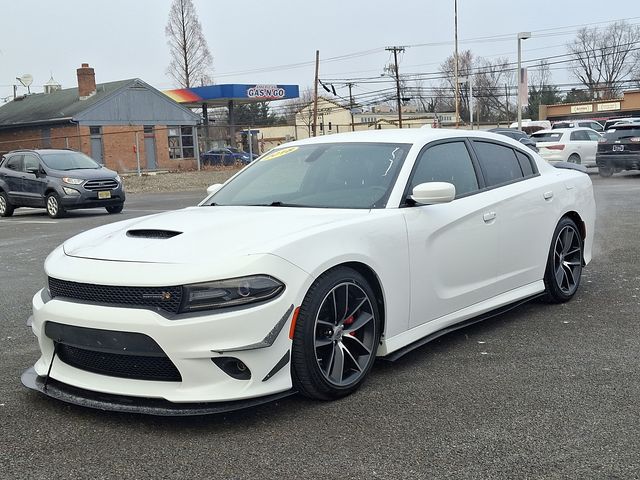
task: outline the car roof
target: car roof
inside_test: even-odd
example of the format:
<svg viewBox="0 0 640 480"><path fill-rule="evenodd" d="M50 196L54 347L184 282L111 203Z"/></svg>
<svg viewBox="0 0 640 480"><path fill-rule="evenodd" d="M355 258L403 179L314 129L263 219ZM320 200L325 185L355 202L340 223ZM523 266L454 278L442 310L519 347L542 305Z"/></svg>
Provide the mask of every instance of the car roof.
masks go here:
<svg viewBox="0 0 640 480"><path fill-rule="evenodd" d="M560 133L570 132L581 131L596 131L592 129L587 127L577 127L573 128L561 128L542 130L536 132L531 135L536 135L546 133L553 133L551 134Z"/></svg>
<svg viewBox="0 0 640 480"><path fill-rule="evenodd" d="M17 149L8 152L5 154L11 154L25 152L31 152L39 154L56 153L61 153L76 152L75 150L67 149Z"/></svg>
<svg viewBox="0 0 640 480"><path fill-rule="evenodd" d="M473 130L449 129L435 129L410 128L406 129L388 129L340 133L309 138L287 143L286 146L298 146L310 144L315 144L345 142L399 143L403 143L420 144L442 139L465 137L491 139L509 143L510 138L492 132ZM519 142L513 141L513 143L520 146Z"/></svg>

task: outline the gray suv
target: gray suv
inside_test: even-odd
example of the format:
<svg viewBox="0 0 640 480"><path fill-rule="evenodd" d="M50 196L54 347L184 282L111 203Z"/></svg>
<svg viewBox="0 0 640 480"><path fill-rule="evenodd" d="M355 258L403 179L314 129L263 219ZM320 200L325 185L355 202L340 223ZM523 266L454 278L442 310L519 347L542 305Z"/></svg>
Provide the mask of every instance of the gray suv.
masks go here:
<svg viewBox="0 0 640 480"><path fill-rule="evenodd" d="M85 208L105 207L108 213L121 213L126 196L121 180L117 173L102 166L86 155L80 152L68 150L42 149L40 150L18 150L7 153L0 161L0 216L5 217L11 216L15 208L22 207L46 208L47 214L54 219L64 215L67 210Z"/></svg>

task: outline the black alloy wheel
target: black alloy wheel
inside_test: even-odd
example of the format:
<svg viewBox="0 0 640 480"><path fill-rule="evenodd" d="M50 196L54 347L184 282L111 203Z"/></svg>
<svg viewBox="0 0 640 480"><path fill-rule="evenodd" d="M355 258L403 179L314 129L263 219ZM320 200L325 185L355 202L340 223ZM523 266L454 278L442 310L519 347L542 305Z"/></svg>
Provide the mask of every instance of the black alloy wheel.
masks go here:
<svg viewBox="0 0 640 480"><path fill-rule="evenodd" d="M105 207L108 213L111 214L117 214L122 212L123 208L123 204L118 204L120 205L117 205Z"/></svg>
<svg viewBox="0 0 640 480"><path fill-rule="evenodd" d="M553 303L562 303L571 299L579 288L583 263L583 239L576 224L572 219L565 217L558 224L554 233L548 258L544 280L546 291L547 300Z"/></svg>
<svg viewBox="0 0 640 480"><path fill-rule="evenodd" d="M64 207L63 207L57 194L55 193L49 193L46 198L46 210L49 217L54 218L58 218L62 217L66 213Z"/></svg>
<svg viewBox="0 0 640 480"><path fill-rule="evenodd" d="M292 370L294 385L305 396L321 400L329 400L345 396L356 390L363 382L374 362L381 333L381 324L375 294L365 278L354 270L344 267L339 267L320 276L309 290L301 306L296 325L292 351Z"/></svg>
<svg viewBox="0 0 640 480"><path fill-rule="evenodd" d="M0 192L0 217L9 217L13 215L14 210L14 206L10 202L6 193L4 192Z"/></svg>

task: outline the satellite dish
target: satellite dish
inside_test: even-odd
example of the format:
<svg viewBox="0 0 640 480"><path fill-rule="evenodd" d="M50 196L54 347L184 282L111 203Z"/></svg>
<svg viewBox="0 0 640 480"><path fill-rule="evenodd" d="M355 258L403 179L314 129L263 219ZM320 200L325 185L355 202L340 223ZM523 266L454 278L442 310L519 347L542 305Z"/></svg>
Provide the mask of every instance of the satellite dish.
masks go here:
<svg viewBox="0 0 640 480"><path fill-rule="evenodd" d="M30 74L25 74L20 77L17 77L17 79L24 87L28 88L33 82L33 76Z"/></svg>

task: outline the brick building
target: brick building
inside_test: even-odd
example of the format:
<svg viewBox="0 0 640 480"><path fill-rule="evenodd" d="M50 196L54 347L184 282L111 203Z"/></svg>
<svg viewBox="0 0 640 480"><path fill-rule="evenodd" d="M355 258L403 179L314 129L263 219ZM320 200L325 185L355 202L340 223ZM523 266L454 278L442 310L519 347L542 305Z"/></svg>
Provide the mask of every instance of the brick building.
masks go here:
<svg viewBox="0 0 640 480"><path fill-rule="evenodd" d="M138 170L179 169L192 169L196 167L197 146L195 125L199 124L199 116L139 79L132 79L96 84L94 69L84 64L77 71L78 87L28 95L16 99L0 107L0 153L20 148L69 148L82 151L109 168L122 172Z"/></svg>

